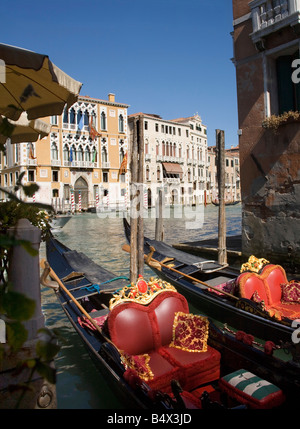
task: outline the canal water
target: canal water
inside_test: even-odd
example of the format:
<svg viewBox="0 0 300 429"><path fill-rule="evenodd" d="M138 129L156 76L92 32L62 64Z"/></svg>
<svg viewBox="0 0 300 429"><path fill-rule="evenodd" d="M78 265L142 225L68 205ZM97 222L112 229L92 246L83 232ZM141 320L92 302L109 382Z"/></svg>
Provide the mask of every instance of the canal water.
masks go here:
<svg viewBox="0 0 300 429"><path fill-rule="evenodd" d="M53 291L42 286L42 305L46 323L49 328L60 328L64 338L61 349L55 361L57 372L57 379L56 388L58 409L122 409L122 405L114 394L107 381L95 366L78 336L62 310ZM56 238L72 249L83 252L97 263L118 275L129 275L130 258L128 253L122 251L122 245L126 243L123 227L123 214L110 213L102 214L83 213L74 215L61 231L55 233ZM210 205L194 207L165 209L164 218L164 241L170 244L191 241L199 241L204 239L217 237L218 221L218 207ZM227 235L237 235L241 233L241 204L226 207ZM154 239L155 227L155 209L144 212L144 227L145 235ZM154 274L149 268L145 267L144 277L148 278ZM43 242L40 251L41 257L45 257L45 247Z"/></svg>

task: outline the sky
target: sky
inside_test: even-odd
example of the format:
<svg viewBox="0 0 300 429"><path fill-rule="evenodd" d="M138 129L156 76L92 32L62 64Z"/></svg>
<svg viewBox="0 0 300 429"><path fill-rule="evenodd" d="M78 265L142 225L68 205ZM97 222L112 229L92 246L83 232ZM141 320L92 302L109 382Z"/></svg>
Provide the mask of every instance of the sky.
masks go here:
<svg viewBox="0 0 300 429"><path fill-rule="evenodd" d="M233 56L233 42L230 34L233 30L232 0L63 0L40 1L34 0L10 0L1 3L0 42L20 47L47 55L54 64L75 79L83 83L80 94L107 100L109 93L115 93L116 102L129 104L128 114L139 112L157 114L166 120L192 116L198 113L207 129L209 146L215 145L215 129L225 130L225 147L237 146L238 142L238 122L235 67L231 60Z"/></svg>

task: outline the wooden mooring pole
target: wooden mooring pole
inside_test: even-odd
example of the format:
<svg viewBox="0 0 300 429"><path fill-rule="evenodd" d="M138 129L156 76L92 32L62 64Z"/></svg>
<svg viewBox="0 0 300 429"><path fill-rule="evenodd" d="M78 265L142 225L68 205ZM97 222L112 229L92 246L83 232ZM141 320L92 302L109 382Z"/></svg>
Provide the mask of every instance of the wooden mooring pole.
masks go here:
<svg viewBox="0 0 300 429"><path fill-rule="evenodd" d="M137 241L137 246L138 254L137 252L138 272L139 276L144 274L144 223L143 219L144 201L144 191L143 187L144 181L144 119L140 114L138 124L138 174L139 198L138 224Z"/></svg>
<svg viewBox="0 0 300 429"><path fill-rule="evenodd" d="M163 241L163 197L164 199L163 191L159 188L157 200L158 198L158 203L156 207L156 215L155 234L155 240L159 241Z"/></svg>
<svg viewBox="0 0 300 429"><path fill-rule="evenodd" d="M137 228L138 222L136 214L136 209L137 187L136 188L137 181L138 159L137 131L137 120L135 117L133 125L133 135L131 149L131 172L130 195L130 228L131 226L130 235L130 281L135 282L137 278Z"/></svg>
<svg viewBox="0 0 300 429"><path fill-rule="evenodd" d="M130 223L131 227L130 244L130 281L135 283L139 274L143 275L144 271L144 239L143 216L143 184L144 158L143 117L139 115L139 118L134 118L131 157L131 172L130 195Z"/></svg>
<svg viewBox="0 0 300 429"><path fill-rule="evenodd" d="M227 264L226 238L226 224L225 201L225 138L224 131L216 129L216 138L217 160L218 188L219 196L219 205L218 228L218 262L221 264Z"/></svg>

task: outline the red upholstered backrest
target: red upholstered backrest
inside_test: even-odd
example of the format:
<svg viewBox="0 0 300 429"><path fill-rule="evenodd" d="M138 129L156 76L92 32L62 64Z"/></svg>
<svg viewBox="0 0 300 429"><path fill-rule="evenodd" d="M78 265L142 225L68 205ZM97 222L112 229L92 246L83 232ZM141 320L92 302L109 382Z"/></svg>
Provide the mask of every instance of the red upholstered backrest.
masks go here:
<svg viewBox="0 0 300 429"><path fill-rule="evenodd" d="M287 283L287 279L285 271L280 265L268 265L262 270L262 275L268 288L269 302L270 304L274 304L280 302L282 294L281 284Z"/></svg>
<svg viewBox="0 0 300 429"><path fill-rule="evenodd" d="M253 297L253 293L256 291L261 299L265 301L265 304L269 305L274 304L280 302L282 294L281 285L282 283L286 283L287 279L285 271L282 267L278 265L268 264L262 270L261 274L259 274L248 272L242 273L239 277L238 281L240 289L240 293L241 297L250 299Z"/></svg>
<svg viewBox="0 0 300 429"><path fill-rule="evenodd" d="M240 294L242 298L246 298L250 300L253 298L254 291L258 293L260 299L265 301L266 304L268 304L268 297L265 288L264 281L260 278L259 274L246 272L241 274L238 281L240 290Z"/></svg>
<svg viewBox="0 0 300 429"><path fill-rule="evenodd" d="M122 303L113 308L108 317L108 327L111 339L119 349L132 355L136 355L146 353L163 345L171 343L174 317L175 313L179 311L187 313L189 312L188 304L185 298L177 292L168 291L159 294L148 306L146 306L133 302Z"/></svg>

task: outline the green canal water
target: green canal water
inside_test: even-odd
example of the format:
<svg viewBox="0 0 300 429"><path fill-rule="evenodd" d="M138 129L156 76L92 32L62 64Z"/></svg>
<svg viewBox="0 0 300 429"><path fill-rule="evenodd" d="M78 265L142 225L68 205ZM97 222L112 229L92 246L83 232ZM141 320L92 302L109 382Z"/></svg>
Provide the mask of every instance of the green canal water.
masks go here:
<svg viewBox="0 0 300 429"><path fill-rule="evenodd" d="M57 373L57 381L56 388L58 409L123 409L122 405L111 389L110 385L91 360L79 337L74 330L61 308L53 291L42 286L42 305L46 323L49 328L60 328L64 337L64 342L55 362ZM126 243L123 228L122 214L99 215L90 213L86 213L73 216L61 231L55 234L57 239L72 249L83 252L97 263L118 275L129 275L130 258L128 254L122 250L122 245ZM217 237L218 217L218 208L213 206L191 208L166 210L164 221L165 242L171 244L189 241L195 241ZM227 235L236 235L241 233L241 204L226 207ZM149 210L144 220L145 235L154 239L155 225L155 210ZM148 278L154 274L149 268L145 267L144 278ZM45 257L45 248L42 242L41 249L41 257ZM191 311L193 311L193 303L190 303Z"/></svg>

